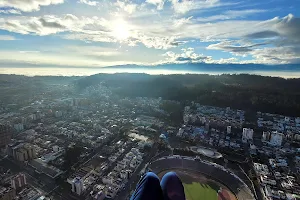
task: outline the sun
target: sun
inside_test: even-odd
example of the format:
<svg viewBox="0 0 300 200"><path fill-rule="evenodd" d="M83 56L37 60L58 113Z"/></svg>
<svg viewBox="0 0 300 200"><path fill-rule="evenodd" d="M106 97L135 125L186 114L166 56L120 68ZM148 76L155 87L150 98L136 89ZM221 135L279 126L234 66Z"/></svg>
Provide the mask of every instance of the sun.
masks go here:
<svg viewBox="0 0 300 200"><path fill-rule="evenodd" d="M115 38L119 40L123 40L127 39L130 35L130 32L128 23L122 19L119 19L115 21L112 24L112 34Z"/></svg>

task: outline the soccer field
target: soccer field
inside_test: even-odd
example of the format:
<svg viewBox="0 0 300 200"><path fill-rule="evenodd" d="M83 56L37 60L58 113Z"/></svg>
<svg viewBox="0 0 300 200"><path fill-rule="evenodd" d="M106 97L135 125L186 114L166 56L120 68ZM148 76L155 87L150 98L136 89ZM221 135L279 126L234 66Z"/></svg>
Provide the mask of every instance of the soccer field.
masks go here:
<svg viewBox="0 0 300 200"><path fill-rule="evenodd" d="M234 194L233 194L224 186L219 183L205 177L205 176L191 172L182 170L172 170L177 173L183 184L185 192L186 199L189 200L237 200ZM164 171L159 174L160 179L161 177L162 179L163 175L168 171Z"/></svg>
<svg viewBox="0 0 300 200"><path fill-rule="evenodd" d="M192 184L184 184L183 183L186 197L187 200L218 200L218 196L217 191L213 188L206 184L202 184L195 182L190 183Z"/></svg>

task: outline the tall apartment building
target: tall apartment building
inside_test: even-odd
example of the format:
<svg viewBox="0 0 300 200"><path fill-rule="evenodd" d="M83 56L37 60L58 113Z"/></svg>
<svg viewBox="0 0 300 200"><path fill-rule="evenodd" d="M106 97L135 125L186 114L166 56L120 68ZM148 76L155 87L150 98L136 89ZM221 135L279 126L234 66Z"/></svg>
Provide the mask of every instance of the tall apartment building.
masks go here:
<svg viewBox="0 0 300 200"><path fill-rule="evenodd" d="M20 173L11 178L11 185L15 190L16 188L16 190L25 186L26 185L27 185L26 177L25 174Z"/></svg>
<svg viewBox="0 0 300 200"><path fill-rule="evenodd" d="M36 158L36 151L33 145L26 143L19 143L21 144L10 145L8 146L7 151L8 155L14 157L14 159L15 159L22 162L25 161L31 160Z"/></svg>
<svg viewBox="0 0 300 200"><path fill-rule="evenodd" d="M10 143L12 135L12 130L10 126L6 125L0 124L0 148L4 148Z"/></svg>

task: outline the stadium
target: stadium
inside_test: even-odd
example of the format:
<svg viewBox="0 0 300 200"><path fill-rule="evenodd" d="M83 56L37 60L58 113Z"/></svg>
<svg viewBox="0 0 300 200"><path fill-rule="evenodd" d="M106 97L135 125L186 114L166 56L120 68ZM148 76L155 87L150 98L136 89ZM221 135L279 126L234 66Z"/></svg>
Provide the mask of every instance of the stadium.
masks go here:
<svg viewBox="0 0 300 200"><path fill-rule="evenodd" d="M165 172L170 171L175 171L179 176L182 180L184 185L186 194L187 200L203 199L208 200L231 200L235 199L240 200L255 200L255 198L251 191L245 183L236 175L232 172L217 164L203 160L195 158L183 156L174 155L160 158L150 163L148 167L150 170L157 174L161 177ZM214 182L220 186L220 189L213 190L209 185L205 185L200 181L196 181L195 175L198 174L200 178L201 175ZM195 177L187 184L186 180L182 179L181 174L185 174L185 176ZM198 194L205 190L206 194ZM225 191L225 197L222 191Z"/></svg>

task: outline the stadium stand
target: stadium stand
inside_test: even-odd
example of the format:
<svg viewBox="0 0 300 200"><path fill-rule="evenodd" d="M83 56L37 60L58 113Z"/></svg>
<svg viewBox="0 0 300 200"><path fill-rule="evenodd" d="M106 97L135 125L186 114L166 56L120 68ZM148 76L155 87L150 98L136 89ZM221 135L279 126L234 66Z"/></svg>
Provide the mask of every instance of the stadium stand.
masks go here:
<svg viewBox="0 0 300 200"><path fill-rule="evenodd" d="M189 170L195 172L201 173L210 178L221 183L230 189L236 196L238 200L255 200L255 198L248 186L236 175L232 172L222 166L215 163L210 162L203 160L197 159L190 157L174 155L174 156L163 157L158 159L149 164L149 169L157 174L163 171L175 169Z"/></svg>

